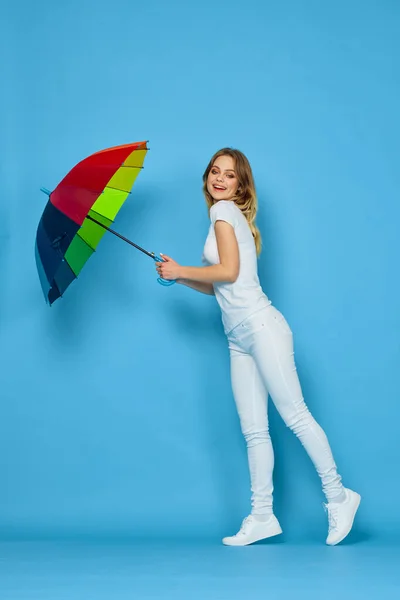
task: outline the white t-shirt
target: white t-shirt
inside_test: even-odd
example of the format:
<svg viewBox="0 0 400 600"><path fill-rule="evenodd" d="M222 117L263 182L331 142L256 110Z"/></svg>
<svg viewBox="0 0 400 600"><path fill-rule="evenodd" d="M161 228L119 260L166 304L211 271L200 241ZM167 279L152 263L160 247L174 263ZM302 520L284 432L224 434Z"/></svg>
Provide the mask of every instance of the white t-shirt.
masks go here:
<svg viewBox="0 0 400 600"><path fill-rule="evenodd" d="M222 320L225 333L228 333L250 315L266 306L270 306L271 302L261 288L258 276L256 249L254 239L247 221L240 209L232 200L222 200L215 203L210 210L210 217L211 223L205 244L202 259L205 265L214 265L220 263L214 226L217 220L222 220L231 224L234 229L239 248L240 268L238 277L235 282L218 282L213 284L215 295L222 312Z"/></svg>

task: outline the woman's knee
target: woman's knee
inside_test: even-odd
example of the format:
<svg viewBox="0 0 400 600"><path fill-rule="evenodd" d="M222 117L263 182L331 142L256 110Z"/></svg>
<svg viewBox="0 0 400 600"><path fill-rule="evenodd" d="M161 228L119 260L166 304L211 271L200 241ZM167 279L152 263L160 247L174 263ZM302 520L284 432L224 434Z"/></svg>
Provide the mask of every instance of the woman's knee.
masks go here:
<svg viewBox="0 0 400 600"><path fill-rule="evenodd" d="M256 430L243 432L244 437L246 441L247 447L253 447L259 444L265 443L265 442L270 440L269 428L268 427Z"/></svg>
<svg viewBox="0 0 400 600"><path fill-rule="evenodd" d="M309 410L305 404L300 408L289 418L285 420L286 424L295 434L297 436L307 430L313 421L314 420Z"/></svg>

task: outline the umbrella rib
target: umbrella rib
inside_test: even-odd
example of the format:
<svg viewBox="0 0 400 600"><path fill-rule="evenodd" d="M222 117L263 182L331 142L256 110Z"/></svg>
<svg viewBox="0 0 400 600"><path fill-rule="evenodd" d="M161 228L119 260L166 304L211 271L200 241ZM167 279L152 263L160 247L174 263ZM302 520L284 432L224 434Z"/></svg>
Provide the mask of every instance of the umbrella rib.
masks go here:
<svg viewBox="0 0 400 600"><path fill-rule="evenodd" d="M103 228L119 238L126 242L147 255L154 259L156 258L154 253L151 253L141 247L122 235L115 231L109 227L103 224L89 215L88 214L86 218L90 220Z"/></svg>
<svg viewBox="0 0 400 600"><path fill-rule="evenodd" d="M128 168L140 169L144 169L144 166L140 166L128 165L122 164L121 167Z"/></svg>
<svg viewBox="0 0 400 600"><path fill-rule="evenodd" d="M124 190L120 188L117 188L106 185L101 193L104 193L105 188L106 189L110 189L123 192L129 194L131 194L131 191L127 190Z"/></svg>
<svg viewBox="0 0 400 600"><path fill-rule="evenodd" d="M90 210L91 213L94 213L99 216L97 217L102 217L107 219L111 221L113 220L111 219L110 219L104 215L103 215L97 211L93 209L93 206ZM88 214L86 218L89 218L89 216Z"/></svg>

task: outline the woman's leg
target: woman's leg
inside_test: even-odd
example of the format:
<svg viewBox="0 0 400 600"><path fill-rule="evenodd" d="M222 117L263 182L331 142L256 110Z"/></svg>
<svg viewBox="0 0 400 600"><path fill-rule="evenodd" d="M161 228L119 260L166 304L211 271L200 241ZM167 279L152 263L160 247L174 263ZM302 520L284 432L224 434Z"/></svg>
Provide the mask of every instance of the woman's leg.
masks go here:
<svg viewBox="0 0 400 600"><path fill-rule="evenodd" d="M232 389L240 421L242 432L246 440L252 492L252 514L260 519L267 518L272 514L272 504L274 455L269 430L267 411L268 393L252 356L240 350L231 349L230 352Z"/></svg>
<svg viewBox="0 0 400 600"><path fill-rule="evenodd" d="M276 407L286 424L298 437L311 459L322 481L322 486L328 502L345 500L345 491L338 473L328 440L324 432L312 416L304 401L294 359L293 338L292 333L283 315L272 306L259 314L256 330L252 337L250 350L262 380L267 388Z"/></svg>
<svg viewBox="0 0 400 600"><path fill-rule="evenodd" d="M250 473L252 494L252 513L244 519L239 531L234 535L223 538L223 544L233 546L242 546L283 533L280 525L272 511L272 494L273 490L272 477L274 462L274 456L269 432L267 412L267 404L268 394L252 357L240 348L230 343L232 388L240 420L242 431L246 440Z"/></svg>

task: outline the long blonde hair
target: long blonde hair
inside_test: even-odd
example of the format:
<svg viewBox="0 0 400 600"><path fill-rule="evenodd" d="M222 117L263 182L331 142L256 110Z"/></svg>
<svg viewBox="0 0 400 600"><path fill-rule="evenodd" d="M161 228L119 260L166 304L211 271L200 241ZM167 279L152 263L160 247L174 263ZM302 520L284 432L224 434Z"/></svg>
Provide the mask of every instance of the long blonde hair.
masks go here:
<svg viewBox="0 0 400 600"><path fill-rule="evenodd" d="M239 183L237 193L233 200L244 215L248 223L255 242L257 256L261 254L262 244L261 234L255 222L258 207L258 203L253 175L251 167L247 158L241 151L231 148L223 148L214 154L209 163L203 175L203 191L209 211L215 202L207 189L207 179L216 159L222 156L229 156L234 160L235 170Z"/></svg>

